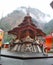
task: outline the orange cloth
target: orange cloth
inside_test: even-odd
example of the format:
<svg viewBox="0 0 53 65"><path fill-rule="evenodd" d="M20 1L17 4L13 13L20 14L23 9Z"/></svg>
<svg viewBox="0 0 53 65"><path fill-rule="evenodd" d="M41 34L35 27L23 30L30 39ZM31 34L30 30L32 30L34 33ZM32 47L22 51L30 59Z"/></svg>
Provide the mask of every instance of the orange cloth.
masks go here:
<svg viewBox="0 0 53 65"><path fill-rule="evenodd" d="M50 37L46 38L46 42L45 45L46 47L51 48L52 46L52 37L48 38Z"/></svg>

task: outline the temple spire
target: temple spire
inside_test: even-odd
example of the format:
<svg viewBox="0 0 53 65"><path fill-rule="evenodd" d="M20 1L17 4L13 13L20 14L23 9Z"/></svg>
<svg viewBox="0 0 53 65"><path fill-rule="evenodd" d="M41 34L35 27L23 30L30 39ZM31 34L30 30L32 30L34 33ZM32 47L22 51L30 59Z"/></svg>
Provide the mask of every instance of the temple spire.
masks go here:
<svg viewBox="0 0 53 65"><path fill-rule="evenodd" d="M30 7L28 7L26 11L27 12L27 16L31 15L30 14L30 9L29 11Z"/></svg>

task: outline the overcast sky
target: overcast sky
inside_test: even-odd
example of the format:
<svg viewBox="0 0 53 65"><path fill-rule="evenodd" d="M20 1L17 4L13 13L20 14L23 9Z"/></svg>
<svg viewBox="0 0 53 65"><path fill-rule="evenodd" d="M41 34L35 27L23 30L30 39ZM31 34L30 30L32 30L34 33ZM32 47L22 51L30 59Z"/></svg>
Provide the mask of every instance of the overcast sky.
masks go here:
<svg viewBox="0 0 53 65"><path fill-rule="evenodd" d="M51 15L52 18L53 16L53 10L50 6L50 4L53 0L0 0L0 19L2 16L6 16L6 15L19 7L23 6L30 7L28 6L35 8L36 8L47 14Z"/></svg>

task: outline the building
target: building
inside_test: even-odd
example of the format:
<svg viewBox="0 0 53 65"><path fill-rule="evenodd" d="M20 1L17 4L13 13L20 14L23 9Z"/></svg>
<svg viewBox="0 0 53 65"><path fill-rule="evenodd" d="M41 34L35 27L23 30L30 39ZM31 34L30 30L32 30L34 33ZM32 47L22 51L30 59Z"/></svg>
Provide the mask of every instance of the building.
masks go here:
<svg viewBox="0 0 53 65"><path fill-rule="evenodd" d="M2 47L4 35L4 32L1 28L0 30L0 47Z"/></svg>
<svg viewBox="0 0 53 65"><path fill-rule="evenodd" d="M42 52L41 48L40 47L40 43L38 39L40 37L44 37L46 34L33 23L32 18L28 13L26 17L25 15L23 22L19 25L17 26L19 27L16 27L9 31L8 32L9 36L11 34L16 36L17 37L13 40L12 41L10 45L10 50L14 51L25 52Z"/></svg>

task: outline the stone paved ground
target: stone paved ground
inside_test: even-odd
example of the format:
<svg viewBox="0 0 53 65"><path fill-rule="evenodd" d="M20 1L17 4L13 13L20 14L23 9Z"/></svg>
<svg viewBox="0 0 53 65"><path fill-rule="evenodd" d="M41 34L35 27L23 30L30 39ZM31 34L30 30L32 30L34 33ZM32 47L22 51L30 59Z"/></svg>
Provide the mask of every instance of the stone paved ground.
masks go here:
<svg viewBox="0 0 53 65"><path fill-rule="evenodd" d="M5 57L1 57L1 59L0 63L3 65L53 65L53 58L49 58L41 59L34 59L26 60L14 59ZM13 52L9 52L8 50L4 49L2 49L1 54L5 54L17 56L24 56L28 57L26 56L41 56L42 58L43 54L39 53L41 54L36 54L38 53L34 54L36 53L31 54L33 53L26 53L28 54L24 53L24 55L23 54L22 52L22 54ZM51 54L47 54L50 56L52 55L53 56L53 54L49 53Z"/></svg>
<svg viewBox="0 0 53 65"><path fill-rule="evenodd" d="M13 59L9 58L1 57L2 65L53 65L53 58L49 58L51 59L47 58L49 59L37 59L25 60Z"/></svg>
<svg viewBox="0 0 53 65"><path fill-rule="evenodd" d="M40 57L44 56L43 53L25 53L27 52L22 53L18 52L20 53L16 52L11 52L7 50L9 49L2 49L1 52L1 54L9 55L12 56L10 55L14 56L18 56L27 57ZM48 56L53 56L53 53L48 53Z"/></svg>

